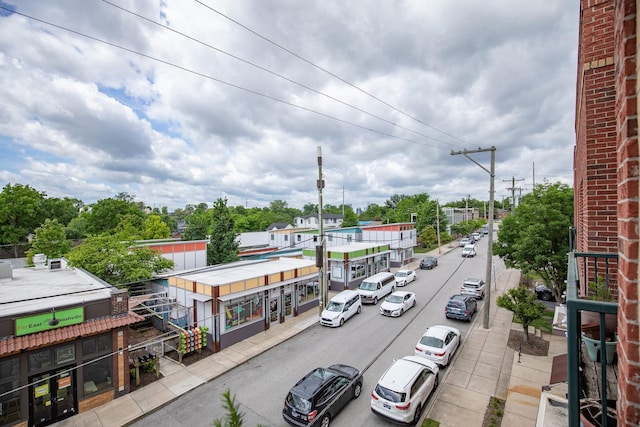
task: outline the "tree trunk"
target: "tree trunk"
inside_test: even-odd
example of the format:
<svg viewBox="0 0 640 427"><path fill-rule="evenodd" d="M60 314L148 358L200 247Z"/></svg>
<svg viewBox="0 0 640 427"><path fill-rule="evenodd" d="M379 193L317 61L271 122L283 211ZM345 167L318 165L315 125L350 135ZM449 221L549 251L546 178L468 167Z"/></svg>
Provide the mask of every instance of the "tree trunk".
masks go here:
<svg viewBox="0 0 640 427"><path fill-rule="evenodd" d="M530 325L523 323L524 342L525 346L526 345L530 344L529 343L528 326Z"/></svg>

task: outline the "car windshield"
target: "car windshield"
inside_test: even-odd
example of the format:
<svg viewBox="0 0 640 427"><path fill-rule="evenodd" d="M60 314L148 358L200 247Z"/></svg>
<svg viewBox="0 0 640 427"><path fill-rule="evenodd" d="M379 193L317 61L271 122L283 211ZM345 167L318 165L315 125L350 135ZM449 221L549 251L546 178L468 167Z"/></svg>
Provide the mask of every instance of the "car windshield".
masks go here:
<svg viewBox="0 0 640 427"><path fill-rule="evenodd" d="M344 304L332 301L330 301L330 302L326 308L326 310L334 312L342 312Z"/></svg>
<svg viewBox="0 0 640 427"><path fill-rule="evenodd" d="M382 398L388 401L396 403L399 402L403 402L407 393L401 393L390 390L378 384L375 389L376 394L377 394Z"/></svg>
<svg viewBox="0 0 640 427"><path fill-rule="evenodd" d="M423 336L420 341L420 344L430 347L438 348L442 348L444 343L441 339L435 337L429 336Z"/></svg>
<svg viewBox="0 0 640 427"><path fill-rule="evenodd" d="M376 284L372 282L362 282L359 287L359 289L367 291L371 291L376 289Z"/></svg>
<svg viewBox="0 0 640 427"><path fill-rule="evenodd" d="M311 402L308 400L296 395L290 392L287 396L286 400L289 405L303 413L308 413L311 408Z"/></svg>
<svg viewBox="0 0 640 427"><path fill-rule="evenodd" d="M405 277L407 276L407 272L400 272L400 271L396 273L396 277Z"/></svg>
<svg viewBox="0 0 640 427"><path fill-rule="evenodd" d="M393 303L400 303L403 301L403 297L396 295L391 295L384 299L388 302Z"/></svg>

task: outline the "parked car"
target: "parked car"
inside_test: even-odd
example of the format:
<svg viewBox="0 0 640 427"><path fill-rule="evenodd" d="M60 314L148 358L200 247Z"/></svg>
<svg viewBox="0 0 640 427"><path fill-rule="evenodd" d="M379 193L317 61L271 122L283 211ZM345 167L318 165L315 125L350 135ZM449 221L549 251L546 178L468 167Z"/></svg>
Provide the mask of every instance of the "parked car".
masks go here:
<svg viewBox="0 0 640 427"><path fill-rule="evenodd" d="M476 254L475 245L471 244L469 244L465 246L462 251L462 257L474 257Z"/></svg>
<svg viewBox="0 0 640 427"><path fill-rule="evenodd" d="M445 308L445 314L447 318L453 318L470 322L473 316L477 311L477 301L472 296L460 294L451 296Z"/></svg>
<svg viewBox="0 0 640 427"><path fill-rule="evenodd" d="M286 422L294 426L307 426L319 419L321 427L328 427L331 421L349 401L358 397L361 393L363 380L362 374L357 368L342 364L334 364L327 368L320 367L313 370L295 384L284 399L283 417Z"/></svg>
<svg viewBox="0 0 640 427"><path fill-rule="evenodd" d="M395 290L395 276L389 272L381 272L363 280L360 284L358 289L359 295L360 293L362 303L371 303L376 305L378 301Z"/></svg>
<svg viewBox="0 0 640 427"><path fill-rule="evenodd" d="M463 283L461 289L461 293L465 295L469 295L474 297L478 299L484 299L485 291L485 283L483 280L474 278L467 278Z"/></svg>
<svg viewBox="0 0 640 427"><path fill-rule="evenodd" d="M415 306L416 302L416 296L414 292L400 291L395 291L384 300L380 307L380 313L387 316L396 317L402 316L407 310Z"/></svg>
<svg viewBox="0 0 640 427"><path fill-rule="evenodd" d="M396 286L404 286L416 280L416 274L414 270L408 269L398 270L395 275Z"/></svg>
<svg viewBox="0 0 640 427"><path fill-rule="evenodd" d="M438 265L438 259L435 257L428 256L424 258L423 258L420 263L420 269L432 269Z"/></svg>
<svg viewBox="0 0 640 427"><path fill-rule="evenodd" d="M463 247L469 244L473 244L474 243L470 238L466 237L460 240L459 245L461 247Z"/></svg>
<svg viewBox="0 0 640 427"><path fill-rule="evenodd" d="M555 297L552 290L544 284L539 284L535 287L535 291L538 299L545 301L555 301Z"/></svg>
<svg viewBox="0 0 640 427"><path fill-rule="evenodd" d="M461 341L461 334L459 330L455 328L443 325L436 325L427 329L416 345L415 350L415 355L427 358L442 367L448 365L452 357L459 346Z"/></svg>
<svg viewBox="0 0 640 427"><path fill-rule="evenodd" d="M331 298L325 309L321 313L320 323L324 326L328 326L333 327L342 326L346 320L361 312L362 305L359 293L354 290L344 290Z"/></svg>
<svg viewBox="0 0 640 427"><path fill-rule="evenodd" d="M433 391L437 388L439 380L439 368L435 363L422 357L414 356L406 356L400 359L395 360L380 378L371 394L371 411L377 415L395 422L405 424L416 424L419 420L423 409Z"/></svg>
<svg viewBox="0 0 640 427"><path fill-rule="evenodd" d="M473 238L474 236L475 241L479 241L482 237L484 235L480 232L475 232L473 233L472 234Z"/></svg>

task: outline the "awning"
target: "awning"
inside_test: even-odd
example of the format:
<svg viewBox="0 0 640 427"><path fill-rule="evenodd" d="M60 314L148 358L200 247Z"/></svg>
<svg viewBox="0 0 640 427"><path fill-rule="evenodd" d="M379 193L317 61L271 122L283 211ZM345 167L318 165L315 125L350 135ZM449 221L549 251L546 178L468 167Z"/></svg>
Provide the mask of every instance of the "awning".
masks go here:
<svg viewBox="0 0 640 427"><path fill-rule="evenodd" d="M218 300L223 302L242 297L277 288L293 283L314 278L319 275L315 273L308 275L292 279L287 280L264 286L260 286L250 289L233 293L218 297Z"/></svg>
<svg viewBox="0 0 640 427"><path fill-rule="evenodd" d="M193 299L204 303L210 301L214 298L210 296L202 294L194 293L190 295L189 296Z"/></svg>
<svg viewBox="0 0 640 427"><path fill-rule="evenodd" d="M553 384L565 382L568 380L568 354L561 354L553 357L552 366L549 384L551 385Z"/></svg>

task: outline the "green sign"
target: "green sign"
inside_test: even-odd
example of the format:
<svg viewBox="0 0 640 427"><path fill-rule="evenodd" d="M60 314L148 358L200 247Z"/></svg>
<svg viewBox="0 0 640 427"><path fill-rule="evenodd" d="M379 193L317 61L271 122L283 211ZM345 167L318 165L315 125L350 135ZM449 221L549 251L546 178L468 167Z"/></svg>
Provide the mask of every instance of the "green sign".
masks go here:
<svg viewBox="0 0 640 427"><path fill-rule="evenodd" d="M84 307L77 307L58 311L41 314L15 319L16 331L15 336L20 336L29 334L81 323L84 321ZM53 322L54 316L58 323Z"/></svg>

